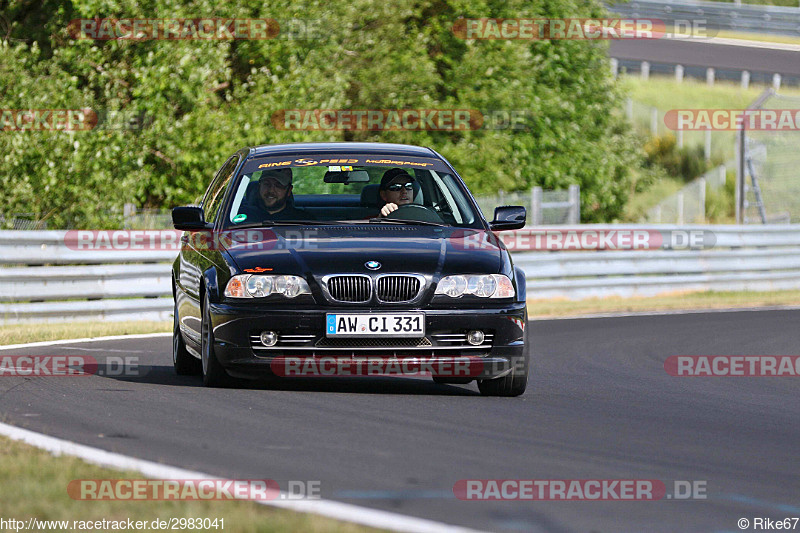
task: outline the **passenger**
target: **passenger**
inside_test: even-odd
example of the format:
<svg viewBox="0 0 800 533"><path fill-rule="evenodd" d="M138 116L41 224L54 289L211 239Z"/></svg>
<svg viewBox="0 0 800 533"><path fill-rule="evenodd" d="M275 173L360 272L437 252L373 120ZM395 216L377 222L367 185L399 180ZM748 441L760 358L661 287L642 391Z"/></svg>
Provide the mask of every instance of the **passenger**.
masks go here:
<svg viewBox="0 0 800 533"><path fill-rule="evenodd" d="M288 220L313 220L313 216L301 209L294 207L292 192L292 171L289 167L281 169L272 169L264 171L259 180L258 196L253 206L242 206L240 213L247 215L247 221L273 220L277 221Z"/></svg>
<svg viewBox="0 0 800 533"><path fill-rule="evenodd" d="M398 168L393 168L386 171L381 180L379 190L379 194L381 198L386 203L381 209L379 214L383 217L387 217L391 213L403 205L412 204L414 197L414 191L416 183L415 179L405 170Z"/></svg>

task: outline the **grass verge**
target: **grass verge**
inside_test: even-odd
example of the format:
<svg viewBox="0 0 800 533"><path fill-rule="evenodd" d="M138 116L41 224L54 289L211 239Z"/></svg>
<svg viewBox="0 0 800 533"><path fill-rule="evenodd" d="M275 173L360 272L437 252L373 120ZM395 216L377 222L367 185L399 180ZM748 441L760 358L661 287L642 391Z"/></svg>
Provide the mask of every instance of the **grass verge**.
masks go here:
<svg viewBox="0 0 800 533"><path fill-rule="evenodd" d="M727 30L719 30L714 37L749 41L766 42L784 44L800 44L800 37L795 36L761 33L739 32Z"/></svg>
<svg viewBox="0 0 800 533"><path fill-rule="evenodd" d="M0 326L0 345L65 339L151 333L172 331L172 322L107 322L76 322L41 324L24 324L4 325Z"/></svg>
<svg viewBox="0 0 800 533"><path fill-rule="evenodd" d="M659 311L695 309L716 309L762 307L788 305L800 305L800 290L788 291L756 292L701 292L677 293L654 297L623 298L615 297L575 301L561 300L528 300L528 313L531 318L541 318L603 313Z"/></svg>
<svg viewBox="0 0 800 533"><path fill-rule="evenodd" d="M266 507L253 502L237 501L73 501L67 493L68 482L79 479L142 479L141 475L134 472L121 472L93 465L73 457L55 457L43 450L0 436L0 500L2 504L2 518L27 521L31 517L41 520L69 521L69 527L38 528L43 531L68 531L73 529L73 521L121 521L129 519L136 521L168 520L172 518L197 518L224 519L224 532L266 532L323 531L357 533L377 530L313 515Z"/></svg>

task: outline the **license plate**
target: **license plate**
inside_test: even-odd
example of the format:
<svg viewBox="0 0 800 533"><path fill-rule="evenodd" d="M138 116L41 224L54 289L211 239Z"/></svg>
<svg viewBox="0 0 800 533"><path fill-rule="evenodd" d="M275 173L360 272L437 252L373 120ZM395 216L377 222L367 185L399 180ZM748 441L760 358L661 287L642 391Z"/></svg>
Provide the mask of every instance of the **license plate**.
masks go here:
<svg viewBox="0 0 800 533"><path fill-rule="evenodd" d="M327 314L326 329L326 337L369 337L373 336L392 337L422 337L425 333L425 317L423 313L375 313L371 314Z"/></svg>

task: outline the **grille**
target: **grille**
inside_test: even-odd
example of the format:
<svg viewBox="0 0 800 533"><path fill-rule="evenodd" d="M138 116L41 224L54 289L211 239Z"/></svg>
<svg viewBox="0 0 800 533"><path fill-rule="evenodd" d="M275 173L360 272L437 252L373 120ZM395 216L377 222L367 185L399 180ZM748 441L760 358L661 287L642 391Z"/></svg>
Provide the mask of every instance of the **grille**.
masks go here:
<svg viewBox="0 0 800 533"><path fill-rule="evenodd" d="M396 275L386 275L377 279L377 293L378 299L384 302L403 302L412 300L418 295L420 288L420 280L414 276Z"/></svg>
<svg viewBox="0 0 800 533"><path fill-rule="evenodd" d="M374 348L381 347L393 348L414 347L420 347L433 346L428 337L418 338L358 338L340 339L323 337L316 343L316 347L334 347L357 348L371 347Z"/></svg>
<svg viewBox="0 0 800 533"><path fill-rule="evenodd" d="M360 276L348 275L346 276L335 276L330 278L327 282L329 293L334 300L344 302L359 303L368 302L371 298L371 285L369 276Z"/></svg>
<svg viewBox="0 0 800 533"><path fill-rule="evenodd" d="M385 356L410 357L440 356L487 355L493 344L493 333L487 333L483 344L476 346L467 344L465 333L443 332L420 338L336 338L307 334L279 335L278 345L271 347L266 347L261 344L259 335L255 332L251 332L250 339L254 356L267 358L279 355L292 356L314 356L351 357L369 354Z"/></svg>

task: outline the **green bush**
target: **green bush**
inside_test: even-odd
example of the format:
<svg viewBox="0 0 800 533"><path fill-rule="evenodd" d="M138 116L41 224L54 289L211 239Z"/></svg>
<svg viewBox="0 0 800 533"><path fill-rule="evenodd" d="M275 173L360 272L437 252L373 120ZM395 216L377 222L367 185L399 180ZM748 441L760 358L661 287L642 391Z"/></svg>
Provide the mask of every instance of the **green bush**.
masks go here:
<svg viewBox="0 0 800 533"><path fill-rule="evenodd" d="M645 163L647 167L662 167L670 176L682 178L684 181L688 182L700 176L712 168L711 164L705 160L703 147L698 145L678 147L676 138L672 133L661 136L652 137L645 143L644 150L646 154Z"/></svg>
<svg viewBox="0 0 800 533"><path fill-rule="evenodd" d="M139 207L168 207L195 201L228 155L241 146L300 141L388 141L430 146L449 158L475 193L581 185L583 217L588 222L611 220L620 216L631 188L631 170L640 165L629 126L615 110L621 108L620 91L609 70L606 44L586 41L463 41L451 30L458 17L600 17L607 13L598 0L522 1L427 0L326 2L320 0L213 3L208 0L75 0L62 2L46 0L33 12L24 0L7 0L6 18L10 25L0 55L0 109L60 109L89 108L146 117L146 127L136 130L0 133L0 190L3 213L31 212L54 227L118 226L123 204L130 201ZM269 118L280 109L359 109L436 108L523 111L528 115L525 129L458 132L304 132L276 130ZM83 18L194 18L202 16L295 19L319 22L323 38L238 41L96 41L72 39L67 30L69 20Z"/></svg>

